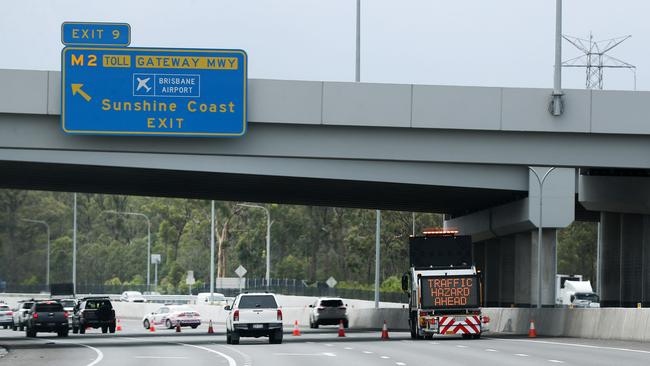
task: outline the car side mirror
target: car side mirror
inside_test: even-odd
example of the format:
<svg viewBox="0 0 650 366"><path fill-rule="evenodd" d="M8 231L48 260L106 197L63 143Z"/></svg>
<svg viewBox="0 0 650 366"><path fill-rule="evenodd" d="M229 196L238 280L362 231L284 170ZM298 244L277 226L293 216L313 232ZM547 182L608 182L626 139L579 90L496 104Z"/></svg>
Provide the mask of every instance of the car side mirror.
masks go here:
<svg viewBox="0 0 650 366"><path fill-rule="evenodd" d="M313 304L308 306L311 308L315 307L314 306Z"/></svg>
<svg viewBox="0 0 650 366"><path fill-rule="evenodd" d="M224 310L229 311L231 310L231 307L229 305L225 305L227 306L224 306Z"/></svg>
<svg viewBox="0 0 650 366"><path fill-rule="evenodd" d="M409 278L408 273L404 273L402 277L401 284L401 285L403 292L409 292Z"/></svg>

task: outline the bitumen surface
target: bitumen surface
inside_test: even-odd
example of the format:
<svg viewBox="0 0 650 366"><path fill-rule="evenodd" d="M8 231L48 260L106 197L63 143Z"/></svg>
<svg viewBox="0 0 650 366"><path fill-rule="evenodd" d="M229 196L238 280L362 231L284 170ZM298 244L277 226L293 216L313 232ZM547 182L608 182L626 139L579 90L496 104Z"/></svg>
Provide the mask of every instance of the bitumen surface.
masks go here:
<svg viewBox="0 0 650 366"><path fill-rule="evenodd" d="M90 330L84 335L71 335L66 338L59 338L54 334L42 333L36 338L27 338L24 333L0 329L0 346L9 350L5 357L0 358L0 365L104 366L153 365L169 366L210 365L237 366L270 366L301 365L318 366L347 365L361 366L368 365L390 366L421 365L551 365L555 364L574 365L646 365L650 363L650 343L568 338L539 338L486 336L478 340L465 340L452 336L413 341L406 332L389 332L390 340L380 340L380 332L347 330L346 337L338 337L336 327L322 327L317 330L301 328L301 336L293 336L290 328L285 328L284 343L271 345L266 338L242 338L240 345L226 345L224 324L215 324L215 334L207 334L206 323L195 329L183 328L181 333L165 329L158 329L154 332L146 331L138 320L121 320L123 330L114 334L103 334L97 330Z"/></svg>

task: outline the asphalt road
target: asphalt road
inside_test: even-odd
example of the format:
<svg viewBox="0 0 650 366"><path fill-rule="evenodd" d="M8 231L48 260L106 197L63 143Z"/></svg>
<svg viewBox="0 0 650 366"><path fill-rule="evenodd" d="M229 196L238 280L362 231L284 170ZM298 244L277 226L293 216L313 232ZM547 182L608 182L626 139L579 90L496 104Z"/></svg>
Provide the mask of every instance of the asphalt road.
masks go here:
<svg viewBox="0 0 650 366"><path fill-rule="evenodd" d="M114 335L104 334L93 329L84 335L71 335L67 338L59 338L51 334L41 334L35 339L27 339L22 331L0 330L0 345L8 349L8 354L0 359L0 365L123 366L173 365L274 366L304 365L315 366L348 365L362 366L367 365L392 366L443 364L448 365L550 365L556 364L575 365L642 365L650 363L650 343L559 338L485 337L479 340L465 340L445 337L432 340L412 341L407 333L391 333L388 341L379 340L379 332L349 331L345 338L339 338L335 327L327 327L316 330L301 329L302 334L299 338L291 335L291 329L286 329L284 344L270 346L266 338L243 338L239 346L226 345L223 324L216 324L216 335L207 335L207 326L203 325L195 330L185 329L179 334L171 330L160 329L153 333L145 330L138 321L122 321L124 330Z"/></svg>

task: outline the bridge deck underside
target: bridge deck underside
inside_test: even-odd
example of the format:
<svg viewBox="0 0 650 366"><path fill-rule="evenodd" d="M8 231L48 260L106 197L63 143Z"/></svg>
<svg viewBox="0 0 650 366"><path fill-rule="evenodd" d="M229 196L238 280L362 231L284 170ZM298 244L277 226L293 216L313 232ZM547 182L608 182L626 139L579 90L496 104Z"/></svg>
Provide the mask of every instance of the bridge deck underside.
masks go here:
<svg viewBox="0 0 650 366"><path fill-rule="evenodd" d="M325 179L302 178L279 176L183 171L174 170L110 167L65 164L52 164L6 161L0 161L0 187L5 188L140 195L208 199L347 207L447 213L457 215L525 197L528 192L520 191L453 187Z"/></svg>

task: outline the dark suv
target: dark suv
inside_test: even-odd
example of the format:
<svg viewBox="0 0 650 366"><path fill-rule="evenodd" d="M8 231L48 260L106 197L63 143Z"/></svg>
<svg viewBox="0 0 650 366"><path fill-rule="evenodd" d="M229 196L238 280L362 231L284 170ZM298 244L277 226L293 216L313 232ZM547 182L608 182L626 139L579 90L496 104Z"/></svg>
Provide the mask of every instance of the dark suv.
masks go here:
<svg viewBox="0 0 650 366"><path fill-rule="evenodd" d="M60 303L53 301L45 301L41 302L35 302L30 310L27 312L25 321L26 337L36 337L37 332L56 332L59 337L68 337L68 314Z"/></svg>
<svg viewBox="0 0 650 366"><path fill-rule="evenodd" d="M75 311L72 322L72 329L74 334L79 333L84 335L87 328L101 328L103 334L109 332L114 334L116 327L115 312L109 297L91 297L81 299L79 303L75 306Z"/></svg>

